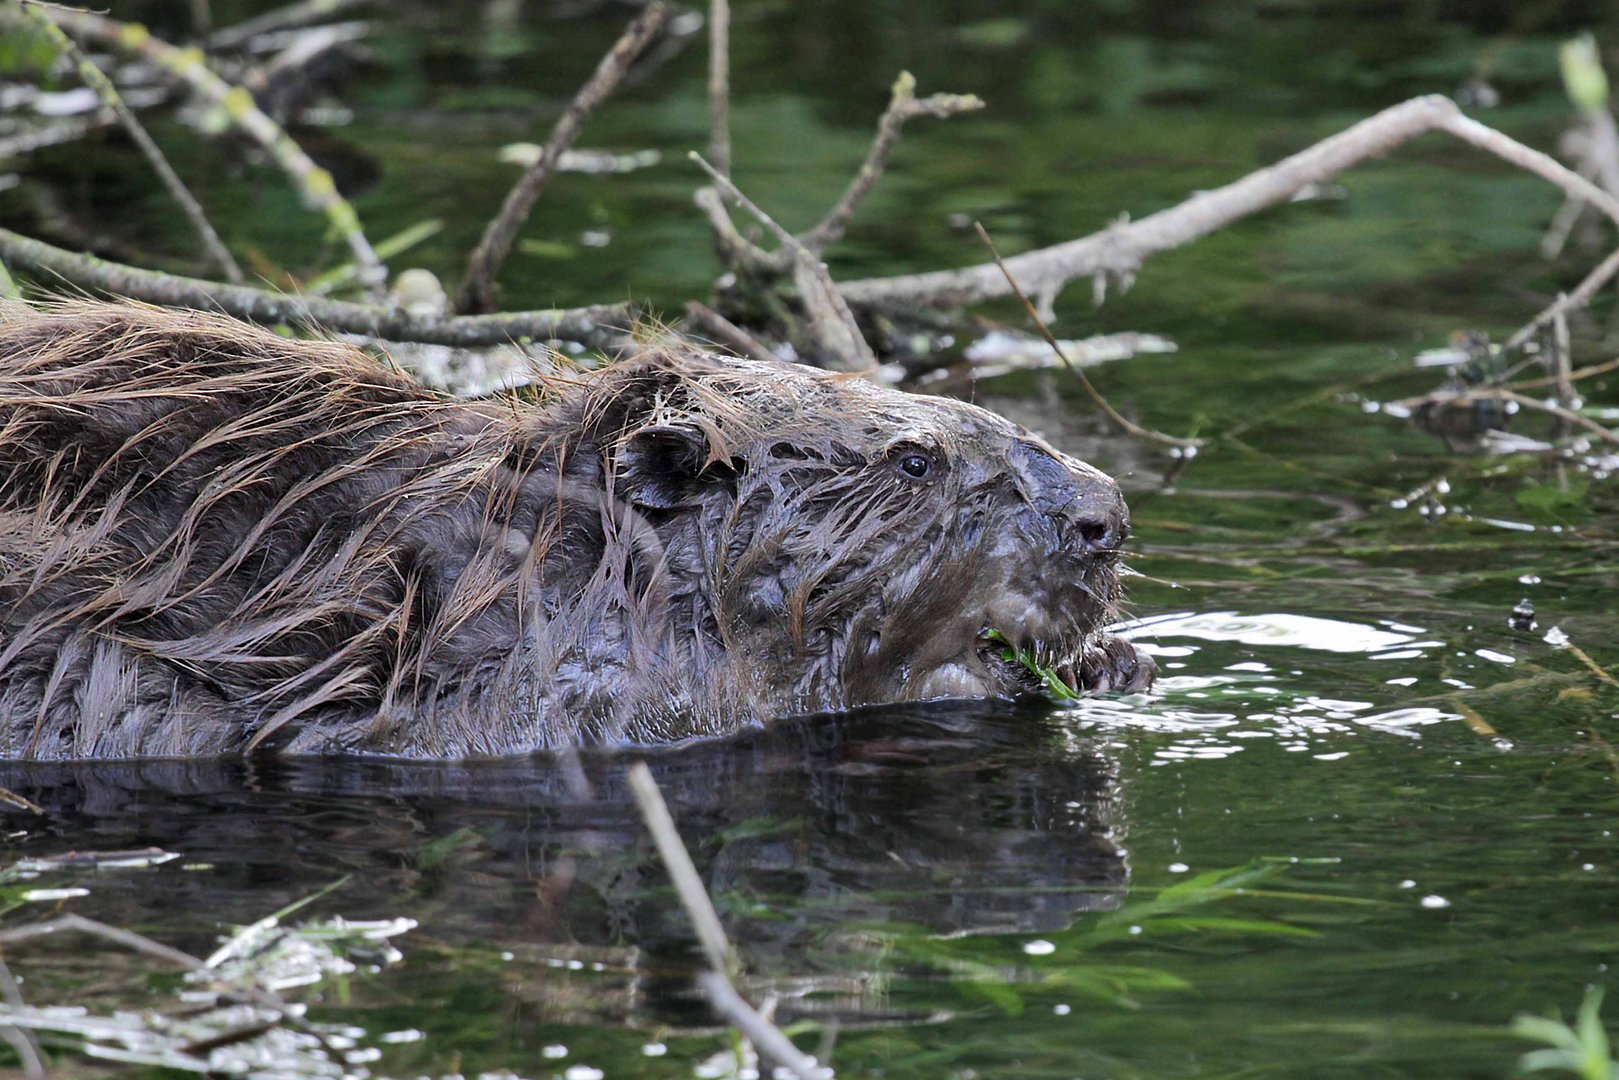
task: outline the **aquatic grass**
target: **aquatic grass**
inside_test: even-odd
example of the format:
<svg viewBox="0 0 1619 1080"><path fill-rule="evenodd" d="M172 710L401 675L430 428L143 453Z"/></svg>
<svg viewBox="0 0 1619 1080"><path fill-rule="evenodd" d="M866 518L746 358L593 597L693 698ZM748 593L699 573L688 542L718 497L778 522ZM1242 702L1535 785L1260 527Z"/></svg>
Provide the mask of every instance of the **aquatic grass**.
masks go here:
<svg viewBox="0 0 1619 1080"><path fill-rule="evenodd" d="M1211 870L1151 892L1149 896L1060 932L1022 943L1023 955L1015 964L1006 962L1006 935L939 936L921 928L866 928L867 939L903 963L945 973L963 997L989 1005L1010 1016L1022 1014L1028 989L1065 991L1130 1009L1139 1008L1142 995L1190 989L1191 983L1162 968L1092 959L1092 954L1105 947L1154 935L1227 934L1281 938L1315 938L1314 930L1278 920L1199 912L1200 907L1230 898L1263 896L1267 891L1253 888L1286 872L1294 860L1262 858L1240 866ZM1295 900L1342 903L1342 898L1308 893L1273 893Z"/></svg>
<svg viewBox="0 0 1619 1080"><path fill-rule="evenodd" d="M1572 1073L1586 1080L1619 1080L1619 1061L1614 1060L1610 1041L1600 1016L1604 990L1599 987L1589 987L1572 1026L1557 1016L1518 1015L1511 1030L1522 1038L1548 1044L1548 1048L1527 1052L1519 1058L1519 1069L1525 1072L1560 1071Z"/></svg>
<svg viewBox="0 0 1619 1080"><path fill-rule="evenodd" d="M1044 690L1057 701L1077 701L1083 696L1069 687L1052 667L1041 662L1031 650L1016 648L999 630L991 629L984 634L988 639L1005 645L1001 655L1004 661L1018 663L1041 680Z"/></svg>

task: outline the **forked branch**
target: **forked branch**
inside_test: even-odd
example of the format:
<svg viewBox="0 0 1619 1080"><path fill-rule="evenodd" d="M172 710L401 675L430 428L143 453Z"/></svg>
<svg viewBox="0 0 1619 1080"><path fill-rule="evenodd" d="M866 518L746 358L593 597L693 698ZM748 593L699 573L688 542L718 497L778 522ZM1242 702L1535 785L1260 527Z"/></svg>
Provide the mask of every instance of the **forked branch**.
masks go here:
<svg viewBox="0 0 1619 1080"><path fill-rule="evenodd" d="M1307 186L1323 184L1350 168L1429 132L1445 132L1544 178L1619 223L1619 200L1552 158L1464 115L1450 98L1432 95L1412 99L1384 111L1275 164L1135 222L1123 221L1089 236L1008 258L1005 266L1034 296L1039 312L1049 319L1054 298L1074 278L1117 279L1128 284L1148 257L1185 245L1254 213L1289 200ZM1010 295L1012 289L993 261L964 269L844 282L839 289L852 304L886 306L961 304Z"/></svg>

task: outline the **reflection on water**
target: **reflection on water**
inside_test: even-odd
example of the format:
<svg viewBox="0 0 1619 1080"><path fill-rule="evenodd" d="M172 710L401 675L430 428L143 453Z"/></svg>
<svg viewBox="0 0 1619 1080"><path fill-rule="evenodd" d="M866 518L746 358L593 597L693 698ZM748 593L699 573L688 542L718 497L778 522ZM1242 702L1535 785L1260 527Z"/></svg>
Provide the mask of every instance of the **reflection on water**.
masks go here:
<svg viewBox="0 0 1619 1080"><path fill-rule="evenodd" d="M619 971L626 993L573 995L590 1013L681 1015L696 950L626 787L627 756L585 756L577 774L550 758L438 766L355 760L0 766L0 785L41 805L46 815L12 843L15 855L157 846L180 857L129 876L106 871L63 878L90 891L72 909L117 925L147 927L210 951L197 912L223 923L248 923L349 873L332 899L349 918L382 918L408 911L428 937L451 944L482 942L560 964L547 986L591 964ZM797 955L838 927L922 926L958 934L1062 929L1080 912L1114 907L1129 878L1128 864L1114 837L1123 826L1112 764L1098 750L1053 748L1053 729L1042 708L966 705L897 709L784 723L740 739L655 754L649 762L695 859L755 972L786 974L801 966Z"/></svg>
<svg viewBox="0 0 1619 1080"><path fill-rule="evenodd" d="M1288 751L1307 753L1320 760L1339 760L1348 753L1337 745L1343 735L1364 732L1416 737L1421 727L1462 719L1458 712L1429 703L1413 703L1407 690L1421 680L1405 675L1378 683L1357 683L1354 690L1365 698L1320 692L1319 672L1297 667L1310 652L1339 654L1377 661L1411 661L1443 648L1443 642L1422 638L1424 629L1388 621L1379 627L1339 619L1284 613L1246 615L1221 611L1175 613L1137 620L1118 629L1122 634L1159 659L1163 674L1150 697L1087 700L1068 709L1078 730L1148 731L1172 737L1154 750L1152 763L1225 759L1255 740L1273 740ZM1216 653L1201 645L1177 643L1185 639L1225 646L1228 651Z"/></svg>
<svg viewBox="0 0 1619 1080"><path fill-rule="evenodd" d="M1171 613L1140 620L1120 628L1122 634L1136 641L1178 637L1266 646L1289 646L1334 652L1379 654L1401 647L1415 649L1438 646L1440 642L1416 640L1412 635L1424 633L1420 628L1400 626L1389 622L1387 630L1346 621L1287 613L1240 615L1232 611Z"/></svg>

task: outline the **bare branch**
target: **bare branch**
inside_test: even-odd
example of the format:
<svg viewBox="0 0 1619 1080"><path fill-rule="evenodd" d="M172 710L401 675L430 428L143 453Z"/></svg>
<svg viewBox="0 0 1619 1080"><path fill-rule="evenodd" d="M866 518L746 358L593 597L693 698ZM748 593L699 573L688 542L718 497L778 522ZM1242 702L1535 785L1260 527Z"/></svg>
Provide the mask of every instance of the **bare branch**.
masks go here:
<svg viewBox="0 0 1619 1080"><path fill-rule="evenodd" d="M697 301L691 301L684 305L689 318L716 342L737 350L742 355L756 359L782 362L781 357L773 350L707 305Z"/></svg>
<svg viewBox="0 0 1619 1080"><path fill-rule="evenodd" d="M708 84L710 119L709 157L719 172L728 177L731 172L731 141L729 125L729 41L730 13L728 0L711 0L709 22L709 77Z"/></svg>
<svg viewBox="0 0 1619 1080"><path fill-rule="evenodd" d="M518 230L522 227L551 176L561 155L576 139L585 121L616 87L631 64L661 30L671 11L662 0L654 0L630 25L600 63L589 80L580 89L554 127L539 159L524 172L507 196L498 214L490 221L469 260L465 279L454 304L457 312L489 311L494 307L494 278L510 251Z"/></svg>
<svg viewBox="0 0 1619 1080"><path fill-rule="evenodd" d="M879 366L875 355L861 334L853 314L830 277L824 263L796 237L781 226L742 193L730 179L721 175L699 155L690 156L714 181L722 194L750 213L775 235L794 260L795 281L804 304L810 331L833 365L842 370L869 371Z"/></svg>
<svg viewBox="0 0 1619 1080"><path fill-rule="evenodd" d="M265 149L298 188L308 206L325 214L335 231L344 238L362 272L362 280L373 295L380 295L387 273L364 234L353 206L339 193L332 175L313 161L280 125L259 109L247 89L231 85L210 69L196 50L184 50L152 36L143 25L119 22L90 12L61 8L52 8L56 21L64 28L147 60L184 82L219 109L237 127Z"/></svg>
<svg viewBox="0 0 1619 1080"><path fill-rule="evenodd" d="M1595 267L1579 284L1573 291L1558 298L1512 335L1502 346L1503 351L1511 351L1520 347L1544 326L1587 304L1591 298L1619 272L1619 250L1616 250Z"/></svg>
<svg viewBox="0 0 1619 1080"><path fill-rule="evenodd" d="M0 259L14 268L58 277L69 284L164 306L222 312L261 323L286 323L316 326L332 332L351 333L386 340L473 347L558 338L580 341L598 348L620 344L634 314L627 305L542 310L469 317L422 316L399 309L281 293L144 270L69 252L0 228Z"/></svg>
<svg viewBox="0 0 1619 1080"><path fill-rule="evenodd" d="M879 120L877 133L866 158L842 198L821 222L801 238L806 247L816 252L823 251L842 237L850 219L879 180L905 123L916 116L948 117L959 113L983 108L985 103L974 95L938 94L919 100L914 96L915 80L911 73L902 71L893 85L890 103Z"/></svg>
<svg viewBox="0 0 1619 1080"><path fill-rule="evenodd" d="M1543 177L1619 222L1619 201L1548 156L1464 116L1450 99L1432 94L1396 105L1272 166L1256 171L1226 186L1194 195L1183 203L1134 222L1122 222L1086 237L1009 258L1006 267L1032 292L1046 301L1074 277L1131 277L1148 257L1184 245L1246 216L1288 200L1308 185L1324 183L1351 167L1427 132L1444 131ZM966 303L1010 294L1010 287L993 262L963 269L847 282L839 288L848 301L864 305Z"/></svg>
<svg viewBox="0 0 1619 1080"><path fill-rule="evenodd" d="M760 267L778 274L784 272L789 263L784 253L767 251L752 242L738 230L717 190L706 185L693 193L693 201L709 219L722 260L729 266Z"/></svg>
<svg viewBox="0 0 1619 1080"><path fill-rule="evenodd" d="M31 0L18 0L23 16L72 61L80 77L99 97L105 107L111 109L159 177L169 194L179 206L213 262L231 283L240 284L244 280L242 271L206 217L201 207L110 80L57 25L43 7Z"/></svg>
<svg viewBox="0 0 1619 1080"><path fill-rule="evenodd" d="M717 914L674 824L673 818L645 762L636 762L629 770L628 779L641 813L682 904L685 908L710 965L716 973L723 973L734 968L735 958Z"/></svg>

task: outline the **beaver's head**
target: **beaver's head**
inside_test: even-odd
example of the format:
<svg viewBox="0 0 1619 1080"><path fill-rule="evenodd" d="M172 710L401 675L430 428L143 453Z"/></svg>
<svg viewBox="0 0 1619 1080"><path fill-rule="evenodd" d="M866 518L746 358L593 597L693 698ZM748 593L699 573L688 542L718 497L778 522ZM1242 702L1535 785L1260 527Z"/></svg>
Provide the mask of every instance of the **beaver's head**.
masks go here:
<svg viewBox="0 0 1619 1080"><path fill-rule="evenodd" d="M669 611L674 642L695 666L728 668L749 696L776 712L806 712L901 700L1017 695L1040 685L1022 664L1006 659L1009 644L1053 669L1071 686L1142 684L1151 667L1122 680L1098 658L1108 647L1099 634L1120 600L1119 558L1130 520L1118 487L1108 476L989 411L954 400L910 394L798 366L734 360L687 352L662 354L609 372L582 396L581 415L596 417L610 499L638 521L618 532L634 541L644 589Z"/></svg>

